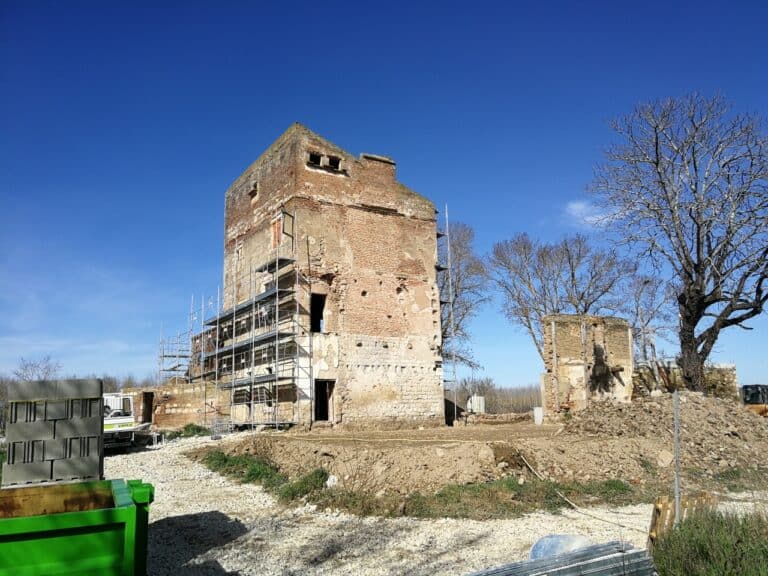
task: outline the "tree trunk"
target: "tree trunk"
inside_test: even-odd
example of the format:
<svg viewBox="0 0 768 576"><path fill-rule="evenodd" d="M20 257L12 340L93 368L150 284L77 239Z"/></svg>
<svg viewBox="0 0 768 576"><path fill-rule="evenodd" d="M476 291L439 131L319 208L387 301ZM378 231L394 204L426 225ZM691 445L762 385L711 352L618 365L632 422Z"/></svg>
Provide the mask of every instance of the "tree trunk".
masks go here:
<svg viewBox="0 0 768 576"><path fill-rule="evenodd" d="M685 318L681 320L680 335L680 341L681 351L680 364L685 388L694 391L705 391L704 374L704 364L705 358L700 355L697 346L694 330L695 325L686 325Z"/></svg>

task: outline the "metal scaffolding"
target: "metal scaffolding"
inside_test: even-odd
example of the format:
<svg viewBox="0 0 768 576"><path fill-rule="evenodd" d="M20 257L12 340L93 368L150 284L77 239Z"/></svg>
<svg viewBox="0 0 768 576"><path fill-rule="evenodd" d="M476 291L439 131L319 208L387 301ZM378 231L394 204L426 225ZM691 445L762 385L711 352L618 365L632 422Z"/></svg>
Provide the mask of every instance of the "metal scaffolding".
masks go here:
<svg viewBox="0 0 768 576"><path fill-rule="evenodd" d="M212 315L202 318L193 342L192 380L214 381L217 399L229 391L229 415L221 414L220 421L229 420L220 428L263 425L280 426L299 423L300 417L298 403L301 393L298 385L301 366L300 358L307 353L300 344L299 339L303 332L301 324L301 292L308 284L301 274L296 263L295 216L282 210L273 223L273 230L278 229L279 233L273 236L273 246L263 261L238 274L240 266L237 250L231 279L233 307L221 309L221 296L217 295L216 308ZM238 292L238 286L247 285L248 295L243 299Z"/></svg>
<svg viewBox="0 0 768 576"><path fill-rule="evenodd" d="M194 297L193 297L187 330L179 332L173 336L163 337L161 328L158 357L157 386L168 381L182 379L188 382L192 347L192 338L194 330Z"/></svg>

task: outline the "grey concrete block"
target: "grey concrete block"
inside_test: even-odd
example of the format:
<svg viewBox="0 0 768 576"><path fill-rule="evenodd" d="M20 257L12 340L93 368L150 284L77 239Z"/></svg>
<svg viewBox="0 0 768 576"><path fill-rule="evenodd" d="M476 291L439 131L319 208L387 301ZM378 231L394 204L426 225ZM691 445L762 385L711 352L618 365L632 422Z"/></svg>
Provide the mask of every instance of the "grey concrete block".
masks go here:
<svg viewBox="0 0 768 576"><path fill-rule="evenodd" d="M86 456L88 457L70 458L53 461L52 480L65 480L85 478L100 478L101 474L101 461L98 455Z"/></svg>
<svg viewBox="0 0 768 576"><path fill-rule="evenodd" d="M101 417L103 410L103 398L98 398L96 399L78 399L70 401L70 418L78 418Z"/></svg>
<svg viewBox="0 0 768 576"><path fill-rule="evenodd" d="M44 441L40 440L33 441L27 442L27 456L26 461L31 462L44 461Z"/></svg>
<svg viewBox="0 0 768 576"><path fill-rule="evenodd" d="M43 462L21 463L3 466L2 485L6 486L14 484L21 484L50 481L52 468L52 462L48 461Z"/></svg>
<svg viewBox="0 0 768 576"><path fill-rule="evenodd" d="M56 460L68 457L68 439L64 438L45 441L44 459L48 460Z"/></svg>
<svg viewBox="0 0 768 576"><path fill-rule="evenodd" d="M55 438L69 438L85 436L97 436L102 434L103 421L101 417L91 417L89 418L77 418L69 420L59 420L55 421Z"/></svg>
<svg viewBox="0 0 768 576"><path fill-rule="evenodd" d="M103 384L101 380L95 379L72 379L68 380L32 381L21 381L8 383L8 401L18 401L56 400L80 398L98 398L102 396Z"/></svg>
<svg viewBox="0 0 768 576"><path fill-rule="evenodd" d="M10 442L32 440L46 440L54 438L54 421L40 421L31 422L18 422L8 425L6 431L7 440Z"/></svg>
<svg viewBox="0 0 768 576"><path fill-rule="evenodd" d="M58 401L50 401L46 402L45 419L50 420L64 419L68 418L69 409L69 401L65 400Z"/></svg>
<svg viewBox="0 0 768 576"><path fill-rule="evenodd" d="M13 442L8 444L7 458L6 462L9 464L20 463L24 462L24 458L25 442Z"/></svg>
<svg viewBox="0 0 768 576"><path fill-rule="evenodd" d="M30 422L36 420L36 402L9 402L9 414L8 423L13 424L17 422Z"/></svg>
<svg viewBox="0 0 768 576"><path fill-rule="evenodd" d="M86 444L85 449L85 454L83 455L91 456L95 454L101 458L103 457L103 436L93 436L85 439Z"/></svg>

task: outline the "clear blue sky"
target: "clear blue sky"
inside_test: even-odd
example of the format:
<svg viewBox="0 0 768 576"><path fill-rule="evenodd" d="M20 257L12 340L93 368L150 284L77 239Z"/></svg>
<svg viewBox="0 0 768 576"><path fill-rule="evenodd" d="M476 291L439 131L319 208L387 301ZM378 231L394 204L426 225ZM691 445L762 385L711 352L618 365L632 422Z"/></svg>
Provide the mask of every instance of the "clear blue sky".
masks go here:
<svg viewBox="0 0 768 576"><path fill-rule="evenodd" d="M579 229L567 207L587 199L584 190L603 149L612 136L606 122L644 99L721 91L740 110L768 114L768 2L331 2L58 2L0 1L0 195L0 372L10 373L20 358L50 354L62 363L64 374L109 373L142 377L154 370L161 324L167 333L185 325L191 295L214 294L221 279L224 190L293 121L298 121L354 154L364 151L389 155L397 160L399 179L477 230L478 250L486 253L494 242L524 231L550 241ZM531 343L491 305L473 323L473 347L487 374L506 386L536 382L542 366ZM723 337L714 360L737 363L741 383L768 382L768 321L763 315L751 333L736 331Z"/></svg>

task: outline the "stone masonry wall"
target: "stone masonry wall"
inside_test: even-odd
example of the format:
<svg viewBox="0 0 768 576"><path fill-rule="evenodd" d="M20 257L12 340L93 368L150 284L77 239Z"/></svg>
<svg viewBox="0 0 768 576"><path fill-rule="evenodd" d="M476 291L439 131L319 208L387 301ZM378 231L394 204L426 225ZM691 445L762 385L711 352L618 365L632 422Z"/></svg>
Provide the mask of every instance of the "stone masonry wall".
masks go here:
<svg viewBox="0 0 768 576"><path fill-rule="evenodd" d="M275 247L274 217L282 210L287 215L282 249L295 255L300 272L310 285L299 293L302 314L300 339L309 336L310 292L326 295L323 334L312 335L319 347L312 346L313 378L336 379L332 419L335 423L393 425L412 423L443 424L443 413L439 300L436 279L436 212L432 203L396 181L394 162L384 157L362 154L358 159L297 124L293 126L233 183L226 196L225 266L224 279L225 308L250 297L247 270L267 261Z"/></svg>
<svg viewBox="0 0 768 576"><path fill-rule="evenodd" d="M545 368L547 373L543 379L545 408L549 414L565 408L576 410L583 409L591 399L611 398L620 401L629 402L632 395L632 377L633 367L631 334L628 322L620 318L571 315L556 315L543 318Z"/></svg>

